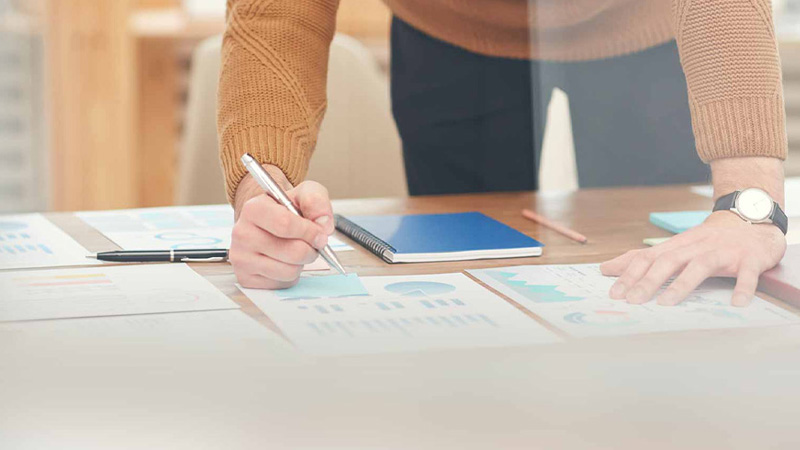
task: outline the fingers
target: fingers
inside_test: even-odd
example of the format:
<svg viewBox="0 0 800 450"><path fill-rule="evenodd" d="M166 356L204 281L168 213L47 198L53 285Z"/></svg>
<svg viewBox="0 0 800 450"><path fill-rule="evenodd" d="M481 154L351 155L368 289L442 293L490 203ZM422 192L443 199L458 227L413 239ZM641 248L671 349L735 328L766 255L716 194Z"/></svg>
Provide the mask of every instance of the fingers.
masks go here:
<svg viewBox="0 0 800 450"><path fill-rule="evenodd" d="M229 259L237 276L237 281L245 287L251 287L257 284L263 284L263 281L258 280L258 277L265 278L271 281L276 285L294 284L299 277L303 269L303 265L294 265L285 263L264 255L238 250L232 247Z"/></svg>
<svg viewBox="0 0 800 450"><path fill-rule="evenodd" d="M258 275L246 275L237 275L237 281L242 287L252 289L270 289L268 290L285 289L290 288L296 284L298 280L296 280L289 282L282 282L274 280Z"/></svg>
<svg viewBox="0 0 800 450"><path fill-rule="evenodd" d="M658 303L665 306L674 306L682 301L695 289L704 281L715 274L724 265L723 260L719 253L711 251L702 254L691 260L683 271L657 299Z"/></svg>
<svg viewBox="0 0 800 450"><path fill-rule="evenodd" d="M240 218L255 225L265 231L279 238L288 239L299 239L318 249L322 248L327 245L328 233L321 227L312 221L296 215L264 194L249 200L244 206Z"/></svg>
<svg viewBox="0 0 800 450"><path fill-rule="evenodd" d="M304 217L314 222L323 228L324 232L330 235L334 230L333 213L328 191L325 187L316 182L311 181L307 181L302 183L295 189L291 193L291 197L302 213Z"/></svg>
<svg viewBox="0 0 800 450"><path fill-rule="evenodd" d="M601 264L600 269L603 275L608 276L620 276L634 259L642 253L649 253L656 256L693 242L698 241L698 236L691 230L674 236L667 241L648 249L642 249L629 251L618 257Z"/></svg>
<svg viewBox="0 0 800 450"><path fill-rule="evenodd" d="M618 257L608 261L604 262L600 265L600 271L605 276L620 276L636 256L644 250L631 250Z"/></svg>
<svg viewBox="0 0 800 450"><path fill-rule="evenodd" d="M737 280L732 298L732 305L739 307L747 307L752 301L756 292L761 271L757 263L750 261L746 261L742 265L738 273Z"/></svg>
<svg viewBox="0 0 800 450"><path fill-rule="evenodd" d="M238 217L233 229L230 253L230 260L240 284L245 287L267 289L279 289L288 287L296 283L305 264L312 263L318 256L317 250L326 247L329 235L334 231L331 205L326 188L317 183L306 182L286 192L305 217L298 216L265 194L258 194L246 201L240 209Z"/></svg>
<svg viewBox="0 0 800 450"><path fill-rule="evenodd" d="M305 242L300 240L290 240L278 238L251 224L243 224L234 228L232 238L236 243L246 243L247 247L253 250L252 252L271 257L285 263L293 265L304 265L313 262L318 256L318 252L312 247Z"/></svg>
<svg viewBox="0 0 800 450"><path fill-rule="evenodd" d="M629 289L640 279L645 275L653 263L655 258L655 254L650 252L642 251L636 254L631 260L620 276L612 286L609 294L612 299L625 299Z"/></svg>
<svg viewBox="0 0 800 450"><path fill-rule="evenodd" d="M648 270L645 275L634 284L625 295L626 300L632 304L642 304L651 300L659 289L672 277L684 268L692 258L693 258L701 251L698 246L691 248L684 247L664 253L658 257Z"/></svg>

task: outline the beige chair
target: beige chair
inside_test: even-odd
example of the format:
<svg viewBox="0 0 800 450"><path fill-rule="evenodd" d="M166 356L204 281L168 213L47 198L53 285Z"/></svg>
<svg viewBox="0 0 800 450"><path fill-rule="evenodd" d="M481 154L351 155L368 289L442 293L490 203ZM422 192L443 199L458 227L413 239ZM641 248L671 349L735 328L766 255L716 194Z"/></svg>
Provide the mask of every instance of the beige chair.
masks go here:
<svg viewBox="0 0 800 450"><path fill-rule="evenodd" d="M328 107L307 178L320 182L328 188L332 198L345 198L399 196L407 195L401 152L401 145L390 110L388 81L367 49L354 38L338 34L333 41L330 54L328 88ZM224 184L218 156L218 139L216 131L216 97L220 66L221 36L203 41L194 51L190 81L184 140L180 156L176 204L205 204L225 202Z"/></svg>

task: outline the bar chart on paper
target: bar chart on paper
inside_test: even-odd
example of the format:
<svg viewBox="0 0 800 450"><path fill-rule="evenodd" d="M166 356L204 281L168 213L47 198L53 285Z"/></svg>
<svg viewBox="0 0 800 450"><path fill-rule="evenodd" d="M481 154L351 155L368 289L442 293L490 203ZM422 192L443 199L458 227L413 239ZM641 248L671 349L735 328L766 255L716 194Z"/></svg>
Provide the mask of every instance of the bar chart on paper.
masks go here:
<svg viewBox="0 0 800 450"><path fill-rule="evenodd" d="M87 265L99 263L85 259L88 251L69 236L45 218L39 214L24 214L22 215L0 216L0 269L11 269Z"/></svg>
<svg viewBox="0 0 800 450"><path fill-rule="evenodd" d="M328 355L432 350L437 349L495 347L552 343L560 340L556 335L499 297L494 295L462 274L380 277L361 277L367 293L353 296L287 297L278 292L244 289L244 293L300 348L310 353Z"/></svg>
<svg viewBox="0 0 800 450"><path fill-rule="evenodd" d="M747 308L737 308L730 305L732 286L723 280L713 279L704 283L679 305L674 307L659 306L654 300L639 306L608 298L608 292L615 280L602 275L597 264L580 265L538 266L521 266L468 271L473 275L490 286L569 334L578 337L636 334L680 330L767 326L800 323L800 319L792 313L758 298Z"/></svg>
<svg viewBox="0 0 800 450"><path fill-rule="evenodd" d="M225 309L237 309L238 305L185 265L144 265L32 271L10 271L0 273L0 322L45 319L110 316L137 314Z"/></svg>

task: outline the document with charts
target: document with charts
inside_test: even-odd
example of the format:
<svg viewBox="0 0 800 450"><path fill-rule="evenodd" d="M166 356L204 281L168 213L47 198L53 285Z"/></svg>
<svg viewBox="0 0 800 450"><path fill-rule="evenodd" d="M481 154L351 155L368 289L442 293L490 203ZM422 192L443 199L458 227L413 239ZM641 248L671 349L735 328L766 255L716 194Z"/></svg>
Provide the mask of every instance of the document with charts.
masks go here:
<svg viewBox="0 0 800 450"><path fill-rule="evenodd" d="M726 280L712 279L705 282L680 305L672 307L658 305L654 300L642 305L632 305L620 300L613 300L608 297L608 291L616 279L602 276L598 264L582 265L521 266L467 271L472 275L560 329L575 337L636 334L680 330L729 328L769 326L800 323L798 316L757 297L747 309L730 306L732 287Z"/></svg>
<svg viewBox="0 0 800 450"><path fill-rule="evenodd" d="M85 258L90 253L63 231L40 214L23 214L21 215L6 215L0 216L0 269L14 269L88 265L97 265L98 261Z"/></svg>
<svg viewBox="0 0 800 450"><path fill-rule="evenodd" d="M124 250L209 249L213 248L226 249L230 247L232 229L234 222L233 209L228 205L195 206L169 207L75 213L79 218L99 231ZM332 249L338 252L354 249L335 237L331 237L329 243ZM329 268L322 258L306 266L306 270L319 270Z"/></svg>
<svg viewBox="0 0 800 450"><path fill-rule="evenodd" d="M0 323L0 333L4 333L8 336L20 336L38 338L51 338L124 339L134 339L144 341L158 341L166 339L190 341L243 340L269 341L278 347L285 340L240 310L225 310L159 314L148 314L121 316L99 317Z"/></svg>
<svg viewBox="0 0 800 450"><path fill-rule="evenodd" d="M0 272L0 322L11 321L88 317L227 309L239 309L238 305L187 266L183 264L154 264L149 265L123 266L32 271L18 271Z"/></svg>
<svg viewBox="0 0 800 450"><path fill-rule="evenodd" d="M367 294L341 297L295 297L276 291L241 289L282 331L300 349L312 354L333 355L491 347L514 346L559 342L560 338L530 317L506 301L492 293L462 274L371 277L360 278Z"/></svg>

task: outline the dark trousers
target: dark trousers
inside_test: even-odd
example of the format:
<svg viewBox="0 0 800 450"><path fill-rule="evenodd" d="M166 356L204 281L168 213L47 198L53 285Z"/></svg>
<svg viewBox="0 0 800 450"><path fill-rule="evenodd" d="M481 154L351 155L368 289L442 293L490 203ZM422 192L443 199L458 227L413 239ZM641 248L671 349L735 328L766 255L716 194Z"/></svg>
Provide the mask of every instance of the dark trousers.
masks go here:
<svg viewBox="0 0 800 450"><path fill-rule="evenodd" d="M648 185L702 182L708 180L708 167L702 163L696 153L687 98L687 90L675 43L671 42L639 53L610 59L565 63L517 60L479 55L428 36L395 17L392 26L391 92L393 112L402 141L410 195L503 191L535 190L538 186L538 171L547 107L554 87L562 88L569 97L579 183L581 187Z"/></svg>

